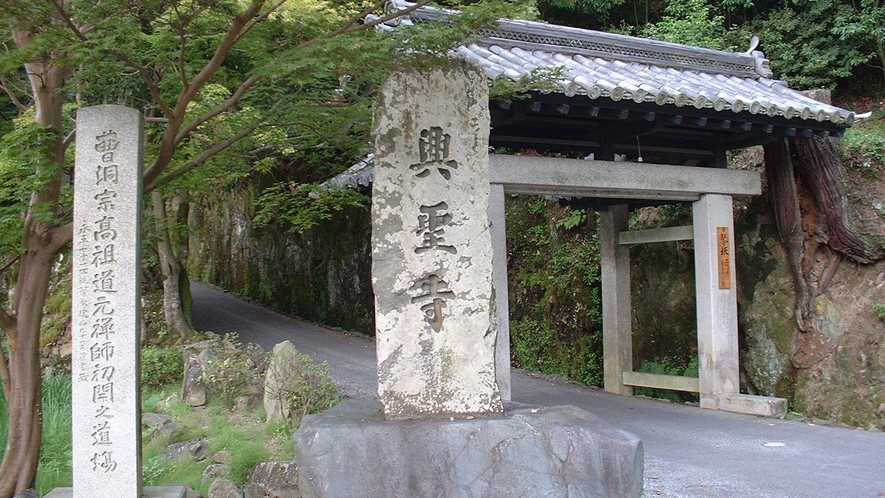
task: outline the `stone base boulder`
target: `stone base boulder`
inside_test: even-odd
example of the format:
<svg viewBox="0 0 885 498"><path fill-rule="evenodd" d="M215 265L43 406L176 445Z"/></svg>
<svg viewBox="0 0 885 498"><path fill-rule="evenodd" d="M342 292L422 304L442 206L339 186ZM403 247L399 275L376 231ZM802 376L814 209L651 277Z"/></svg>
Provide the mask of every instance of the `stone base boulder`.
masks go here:
<svg viewBox="0 0 885 498"><path fill-rule="evenodd" d="M583 410L572 406L539 407L507 403L504 417L398 421L385 421L380 403L372 400L347 400L322 414L306 416L294 436L300 473L299 485L304 498L360 497L373 498L385 497L508 498L516 496L539 497L641 497L643 482L643 446L636 436L615 428Z"/></svg>

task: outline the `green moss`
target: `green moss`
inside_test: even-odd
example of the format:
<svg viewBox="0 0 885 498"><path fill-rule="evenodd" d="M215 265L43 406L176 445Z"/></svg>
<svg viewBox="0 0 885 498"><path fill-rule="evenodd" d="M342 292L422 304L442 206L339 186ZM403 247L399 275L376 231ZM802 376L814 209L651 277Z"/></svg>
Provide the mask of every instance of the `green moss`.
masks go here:
<svg viewBox="0 0 885 498"><path fill-rule="evenodd" d="M537 197L520 197L506 201L509 263L511 335L511 353L513 364L521 368L566 376L590 385L600 385L602 381L601 314L598 238L595 234L596 217L581 210L572 210Z"/></svg>

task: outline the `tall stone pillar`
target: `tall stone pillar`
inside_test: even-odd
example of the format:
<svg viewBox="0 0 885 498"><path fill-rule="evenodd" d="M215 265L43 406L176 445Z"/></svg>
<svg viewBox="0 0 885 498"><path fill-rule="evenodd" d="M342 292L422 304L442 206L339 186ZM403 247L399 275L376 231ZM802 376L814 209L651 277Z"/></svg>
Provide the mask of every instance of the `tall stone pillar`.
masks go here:
<svg viewBox="0 0 885 498"><path fill-rule="evenodd" d="M492 278L492 242L489 229L488 88L484 74L463 62L453 62L448 66L430 70L393 73L382 85L375 108L374 127L376 157L373 190L373 282L375 302L379 395L386 417L391 420L435 417L446 415L503 413L503 405L496 380L495 357L496 335Z"/></svg>
<svg viewBox="0 0 885 498"><path fill-rule="evenodd" d="M604 389L608 392L630 396L633 390L631 386L624 385L622 371L632 371L632 329L630 267L629 248L618 243L619 232L626 230L629 214L627 205L616 205L600 213L600 224L599 231L601 259L603 325L604 381Z"/></svg>
<svg viewBox="0 0 885 498"><path fill-rule="evenodd" d="M502 400L511 401L511 379L510 346L508 280L507 265L506 226L505 199L503 186L498 184L491 184L489 212L493 251L493 286L495 293L495 313L497 320L496 362L496 377Z"/></svg>
<svg viewBox="0 0 885 498"><path fill-rule="evenodd" d="M719 396L739 393L739 371L736 287L734 257L734 236L732 199L729 195L704 194L693 205L693 222L695 253L698 348L699 360L699 383L701 408L719 409Z"/></svg>
<svg viewBox="0 0 885 498"><path fill-rule="evenodd" d="M75 160L72 316L72 410L74 498L116 495L121 498L142 498L139 349L141 250L140 246L142 138L142 118L139 110L118 106L105 105L80 109L77 114L77 135Z"/></svg>

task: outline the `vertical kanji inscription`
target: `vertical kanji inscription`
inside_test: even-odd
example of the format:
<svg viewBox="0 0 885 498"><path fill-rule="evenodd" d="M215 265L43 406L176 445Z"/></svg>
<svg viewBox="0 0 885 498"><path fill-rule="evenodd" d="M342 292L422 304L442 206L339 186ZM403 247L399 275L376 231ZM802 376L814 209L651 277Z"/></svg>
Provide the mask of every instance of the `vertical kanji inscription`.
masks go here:
<svg viewBox="0 0 885 498"><path fill-rule="evenodd" d="M118 106L97 106L78 111L74 195L74 224L76 228L73 256L73 360L74 384L72 389L74 474L74 498L104 496L111 489L118 498L141 498L139 360L141 165L142 123L140 111Z"/></svg>

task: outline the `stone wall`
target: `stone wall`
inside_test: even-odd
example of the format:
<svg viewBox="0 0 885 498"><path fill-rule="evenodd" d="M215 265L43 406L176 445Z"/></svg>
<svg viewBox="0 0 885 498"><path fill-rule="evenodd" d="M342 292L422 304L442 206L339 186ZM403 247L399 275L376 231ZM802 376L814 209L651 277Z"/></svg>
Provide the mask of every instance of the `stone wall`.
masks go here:
<svg viewBox="0 0 885 498"><path fill-rule="evenodd" d="M303 234L288 233L286 228L271 225L261 229L252 229L253 201L257 187L243 181L218 196L192 208L190 224L192 229L189 266L192 277L218 286L283 312L348 330L368 334L374 334L373 303L371 280L370 216L368 208L346 208L335 213L331 219Z"/></svg>

